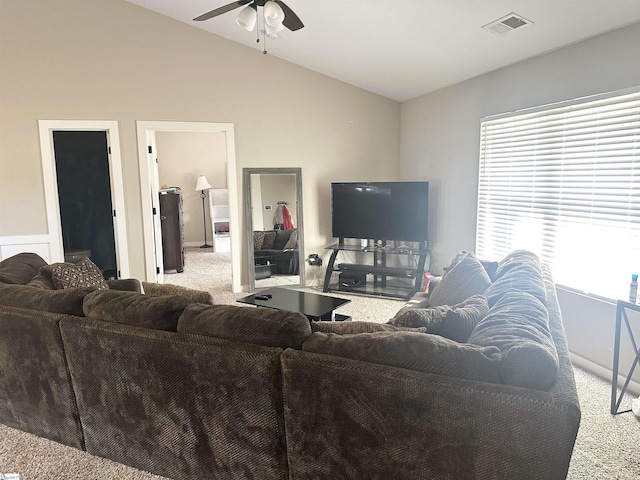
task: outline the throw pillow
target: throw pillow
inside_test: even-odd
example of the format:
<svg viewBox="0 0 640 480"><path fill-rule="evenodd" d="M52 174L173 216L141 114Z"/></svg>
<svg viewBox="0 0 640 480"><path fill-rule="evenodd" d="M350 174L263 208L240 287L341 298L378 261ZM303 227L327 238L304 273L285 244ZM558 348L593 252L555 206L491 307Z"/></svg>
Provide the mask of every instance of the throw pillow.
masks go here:
<svg viewBox="0 0 640 480"><path fill-rule="evenodd" d="M469 343L486 347L491 346L499 348L502 354L502 363L500 371L500 378L503 383L532 389L547 390L554 385L558 373L559 363L556 347L550 332L548 311L541 301L529 293L510 290L506 292L476 326L468 340Z"/></svg>
<svg viewBox="0 0 640 480"><path fill-rule="evenodd" d="M436 334L460 343L466 342L476 325L488 313L489 309L486 298L481 295L474 295L458 305L452 306L442 306L427 308L416 308L405 311L401 316L393 319L390 323L409 327L425 326L427 333Z"/></svg>
<svg viewBox="0 0 640 480"><path fill-rule="evenodd" d="M298 247L298 234L297 229L293 229L286 244L284 245L283 250L290 250L297 249Z"/></svg>
<svg viewBox="0 0 640 480"><path fill-rule="evenodd" d="M216 337L239 342L252 343L265 346L285 348L301 348L303 342L311 333L309 321L304 315L298 312L226 305L215 305L211 306L198 304L189 306L180 317L178 324L178 332Z"/></svg>
<svg viewBox="0 0 640 480"><path fill-rule="evenodd" d="M29 252L24 252L5 259L0 262L0 283L25 285L37 274L40 267L46 265L46 261L36 254Z"/></svg>
<svg viewBox="0 0 640 480"><path fill-rule="evenodd" d="M358 321L337 322L327 321L312 321L311 326L312 332L316 332L333 333L341 335L348 334L352 334L371 333L379 331L412 331L416 333L425 333L427 328L412 328L404 326L396 326L389 324L382 324L374 322Z"/></svg>
<svg viewBox="0 0 640 480"><path fill-rule="evenodd" d="M317 332L311 335L303 344L304 351L335 356L441 375L498 383L501 354L497 347L479 347L475 345L462 344L434 335L418 335L408 332L379 332L354 335L340 335Z"/></svg>
<svg viewBox="0 0 640 480"><path fill-rule="evenodd" d="M53 283L57 289L62 289L82 287L94 286L100 289L107 289L109 288L99 268L87 257L86 257L75 265L66 263L55 264L52 270L52 277Z"/></svg>
<svg viewBox="0 0 640 480"><path fill-rule="evenodd" d="M97 287L91 287L77 288L62 290L49 290L36 288L25 285L16 285L0 284L0 305L16 307L79 316L84 316L82 306L85 296L94 291Z"/></svg>
<svg viewBox="0 0 640 480"><path fill-rule="evenodd" d="M261 250L262 248L263 243L265 235L265 231L254 231L253 234L253 249L256 250Z"/></svg>
<svg viewBox="0 0 640 480"><path fill-rule="evenodd" d="M287 243L293 231L291 228L287 230L276 230L275 233L276 234L273 246L272 248L276 250L284 250L285 246Z"/></svg>
<svg viewBox="0 0 640 480"><path fill-rule="evenodd" d="M98 290L86 296L83 305L84 316L111 322L159 330L176 331L178 320L189 302L185 297L177 295L151 297L140 293L114 290Z"/></svg>
<svg viewBox="0 0 640 480"><path fill-rule="evenodd" d="M270 250L274 249L274 243L276 239L276 231L271 230L269 231L265 231L264 234L264 238L262 243L261 250Z"/></svg>
<svg viewBox="0 0 640 480"><path fill-rule="evenodd" d="M429 303L431 306L452 305L456 305L463 302L468 298L474 295L482 294L491 284L489 277L483 266L477 258L471 254L465 257L444 275L429 297Z"/></svg>

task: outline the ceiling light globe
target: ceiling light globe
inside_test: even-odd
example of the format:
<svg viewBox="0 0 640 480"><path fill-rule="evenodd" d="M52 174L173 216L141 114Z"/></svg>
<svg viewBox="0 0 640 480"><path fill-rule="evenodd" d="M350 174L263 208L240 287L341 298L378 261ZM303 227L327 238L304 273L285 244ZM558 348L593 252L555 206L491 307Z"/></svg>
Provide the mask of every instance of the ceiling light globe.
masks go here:
<svg viewBox="0 0 640 480"><path fill-rule="evenodd" d="M243 9L239 13L236 18L236 23L246 30L248 31L252 31L256 25L257 19L257 12L252 6L248 6Z"/></svg>
<svg viewBox="0 0 640 480"><path fill-rule="evenodd" d="M285 16L284 12L280 6L275 1L269 0L264 4L263 11L265 21L267 25L274 27L278 25L282 25Z"/></svg>
<svg viewBox="0 0 640 480"><path fill-rule="evenodd" d="M278 24L274 26L268 25L270 24L265 24L265 31L268 37L272 39L278 38L277 37L277 32L283 31L284 27L282 24Z"/></svg>

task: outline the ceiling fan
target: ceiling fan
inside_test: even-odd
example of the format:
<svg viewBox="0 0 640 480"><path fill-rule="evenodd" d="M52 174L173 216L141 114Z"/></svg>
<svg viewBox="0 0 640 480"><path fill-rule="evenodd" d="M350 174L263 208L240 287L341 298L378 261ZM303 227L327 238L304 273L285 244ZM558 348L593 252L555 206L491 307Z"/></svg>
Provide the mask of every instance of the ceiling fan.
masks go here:
<svg viewBox="0 0 640 480"><path fill-rule="evenodd" d="M300 30L304 25L298 16L281 0L239 0L210 11L193 19L195 21L203 21L228 12L245 5L249 5L240 12L236 20L237 23L248 31L252 31L256 23L257 8L262 6L267 30L271 30L274 33L283 26L292 31Z"/></svg>

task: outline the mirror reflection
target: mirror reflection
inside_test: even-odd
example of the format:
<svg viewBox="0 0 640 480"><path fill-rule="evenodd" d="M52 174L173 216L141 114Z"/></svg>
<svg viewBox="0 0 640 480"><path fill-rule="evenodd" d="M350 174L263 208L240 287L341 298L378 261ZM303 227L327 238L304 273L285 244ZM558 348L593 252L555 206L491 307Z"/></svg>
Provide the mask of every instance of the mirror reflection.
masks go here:
<svg viewBox="0 0 640 480"><path fill-rule="evenodd" d="M300 169L245 169L245 195L247 203L247 230L249 261L249 274L250 286L252 290L276 286L296 286L304 284L303 272L304 267L301 263L302 239L301 230L301 186Z"/></svg>

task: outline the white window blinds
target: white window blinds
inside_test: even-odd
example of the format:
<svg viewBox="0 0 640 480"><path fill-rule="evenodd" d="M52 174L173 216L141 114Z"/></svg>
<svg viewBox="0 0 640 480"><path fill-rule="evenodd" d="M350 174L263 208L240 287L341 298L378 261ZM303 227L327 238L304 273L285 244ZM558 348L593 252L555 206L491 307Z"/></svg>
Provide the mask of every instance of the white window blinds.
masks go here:
<svg viewBox="0 0 640 480"><path fill-rule="evenodd" d="M481 258L498 259L517 248L531 249L551 266L556 283L612 299L627 298L632 273L640 273L640 91L636 91L543 108L519 114L484 119L481 124L481 133L476 253Z"/></svg>

